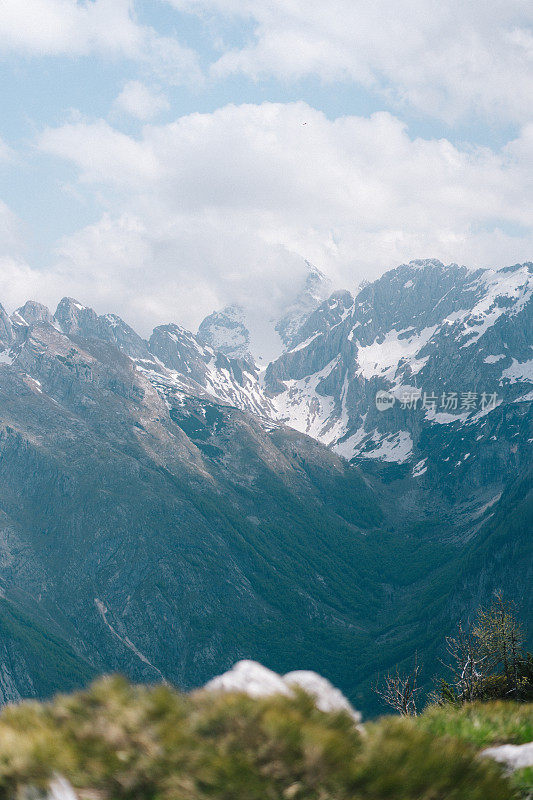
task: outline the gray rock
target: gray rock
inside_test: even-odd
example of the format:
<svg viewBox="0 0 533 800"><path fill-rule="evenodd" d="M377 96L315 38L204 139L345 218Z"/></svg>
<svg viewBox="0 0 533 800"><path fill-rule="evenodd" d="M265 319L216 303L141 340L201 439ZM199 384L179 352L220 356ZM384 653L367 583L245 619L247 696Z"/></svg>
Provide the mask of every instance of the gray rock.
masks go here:
<svg viewBox="0 0 533 800"><path fill-rule="evenodd" d="M488 748L481 752L481 756L491 758L505 765L511 771L522 769L529 767L533 767L533 742L520 745L513 745L509 744Z"/></svg>
<svg viewBox="0 0 533 800"><path fill-rule="evenodd" d="M223 692L242 692L254 698L270 696L278 694L289 696L293 694L292 687L298 687L302 689L314 698L318 709L327 713L343 711L349 714L356 723L361 722L361 715L351 705L344 695L327 680L316 673L311 671L294 671L281 676L254 661L242 660L236 664L228 671L222 675L215 677L204 686L204 691Z"/></svg>
<svg viewBox="0 0 533 800"><path fill-rule="evenodd" d="M44 322L53 325L54 323L54 319L48 308L44 305L35 301L27 301L24 305L16 310L12 316L12 323L31 325L38 322Z"/></svg>
<svg viewBox="0 0 533 800"><path fill-rule="evenodd" d="M14 340L13 327L10 319L3 307L0 304L0 348L8 348Z"/></svg>

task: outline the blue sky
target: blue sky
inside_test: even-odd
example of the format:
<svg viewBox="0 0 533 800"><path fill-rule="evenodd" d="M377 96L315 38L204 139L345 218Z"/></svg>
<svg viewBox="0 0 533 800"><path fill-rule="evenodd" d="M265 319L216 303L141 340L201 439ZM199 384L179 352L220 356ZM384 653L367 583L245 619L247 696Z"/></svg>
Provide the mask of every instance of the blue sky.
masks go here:
<svg viewBox="0 0 533 800"><path fill-rule="evenodd" d="M273 310L304 272L306 258L324 270L336 284L353 288L362 280L410 258L435 257L474 266L498 266L532 258L533 45L531 4L521 2L384 1L346 0L190 0L4 0L0 5L0 72L2 107L0 122L0 299L10 308L30 297L52 304L68 293L103 311L115 310L144 331L157 322L173 319L194 328L205 314L227 302L259 302Z"/></svg>

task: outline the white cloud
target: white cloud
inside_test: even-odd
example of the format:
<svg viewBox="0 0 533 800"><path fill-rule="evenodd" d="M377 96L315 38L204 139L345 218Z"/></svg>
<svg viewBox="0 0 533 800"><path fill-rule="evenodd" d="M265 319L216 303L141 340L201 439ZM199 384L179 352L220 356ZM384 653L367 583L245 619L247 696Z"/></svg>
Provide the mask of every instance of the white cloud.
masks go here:
<svg viewBox="0 0 533 800"><path fill-rule="evenodd" d="M0 200L0 303L8 309L12 310L23 302L22 297L28 298L35 297L34 290L46 288L43 284L37 287L35 281L37 275L24 260L24 231L21 222L4 201Z"/></svg>
<svg viewBox="0 0 533 800"><path fill-rule="evenodd" d="M533 179L528 168L533 152L533 125L498 153L486 148L457 148L446 140L411 139L402 123L387 112L367 117L345 117L332 121L304 103L264 105L227 106L209 114L189 114L168 125L146 125L139 139L122 134L105 122L69 124L43 132L40 149L73 163L79 171L81 191L94 191L105 211L101 221L64 240L47 285L108 310L116 310L143 329L169 318L194 327L207 312L227 301L254 299L272 309L289 289L305 257L328 272L337 284L351 289L363 278L376 276L387 268L415 257L435 257L476 266L500 265L532 258Z"/></svg>
<svg viewBox="0 0 533 800"><path fill-rule="evenodd" d="M22 251L23 240L20 222L16 216L4 201L0 200L0 256L18 254Z"/></svg>
<svg viewBox="0 0 533 800"><path fill-rule="evenodd" d="M6 144L4 140L0 138L0 163L10 160L12 156L12 152L10 147Z"/></svg>
<svg viewBox="0 0 533 800"><path fill-rule="evenodd" d="M138 81L129 81L123 88L116 101L116 106L121 110L132 116L144 121L151 119L161 111L168 110L169 106L167 98L159 92L149 88L144 84Z"/></svg>
<svg viewBox="0 0 533 800"><path fill-rule="evenodd" d="M381 92L397 103L405 103L423 111L451 121L463 115L481 113L506 124L510 121L523 122L531 117L533 102L533 5L521 0L405 0L291 0L167 0L179 9L222 17L252 24L253 34L241 47L226 47L212 68L215 75L242 72L256 79L272 75L290 82L313 74L326 81L349 80Z"/></svg>
<svg viewBox="0 0 533 800"><path fill-rule="evenodd" d="M69 124L57 129L49 129L41 136L40 145L42 150L72 161L80 168L82 181L101 181L110 185L130 183L132 188L138 188L140 182L155 182L160 175L160 162L149 146L112 128L107 122L100 120L92 124L82 122Z"/></svg>
<svg viewBox="0 0 533 800"><path fill-rule="evenodd" d="M120 57L135 60L163 79L176 84L202 81L202 77L196 54L173 38L159 35L153 28L138 23L135 18L132 0L15 0L1 0L0 5L0 53L8 54L12 53L30 56L82 56L94 53L110 57Z"/></svg>

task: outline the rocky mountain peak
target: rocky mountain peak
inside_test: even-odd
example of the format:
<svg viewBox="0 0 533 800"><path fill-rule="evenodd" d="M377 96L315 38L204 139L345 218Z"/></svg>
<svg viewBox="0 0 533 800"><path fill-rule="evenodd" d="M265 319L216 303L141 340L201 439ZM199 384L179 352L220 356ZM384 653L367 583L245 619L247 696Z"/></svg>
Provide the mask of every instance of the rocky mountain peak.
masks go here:
<svg viewBox="0 0 533 800"><path fill-rule="evenodd" d="M45 322L54 326L54 319L48 307L36 301L27 301L24 305L15 311L11 318L13 324L31 325L38 322Z"/></svg>
<svg viewBox="0 0 533 800"><path fill-rule="evenodd" d="M165 386L203 396L208 396L254 412L262 416L272 416L273 410L259 384L257 367L252 362L239 358L231 358L207 344L198 337L175 323L155 327L148 344L151 354L170 374L162 375L160 367L156 367L152 380L160 384L162 380Z"/></svg>
<svg viewBox="0 0 533 800"><path fill-rule="evenodd" d="M289 306L284 314L277 323L275 327L287 349L293 347L301 338L300 333L302 328L313 312L328 296L331 290L331 281L317 268L306 261L309 270L302 289Z"/></svg>
<svg viewBox="0 0 533 800"><path fill-rule="evenodd" d="M291 347L287 348L288 353L300 350L309 345L322 335L339 325L352 313L354 302L352 294L346 290L336 290L311 313L292 338Z"/></svg>
<svg viewBox="0 0 533 800"><path fill-rule="evenodd" d="M450 265L449 264L447 268L441 261L437 259L415 259L410 261L405 265L400 265L399 269L403 266L406 266L410 268L425 270L429 268L435 268L441 270L453 267L458 265L454 264Z"/></svg>
<svg viewBox="0 0 533 800"><path fill-rule="evenodd" d="M0 344L4 349L12 343L14 337L13 334L13 327L10 319L2 305L0 305Z"/></svg>
<svg viewBox="0 0 533 800"><path fill-rule="evenodd" d="M300 330L312 313L327 297L331 290L331 282L321 271L306 261L304 273L295 283L295 287L288 295L277 293L271 303L256 298L245 303L229 305L219 311L215 311L204 319L198 328L198 335L201 340L231 358L239 358L264 365L295 344Z"/></svg>
<svg viewBox="0 0 533 800"><path fill-rule="evenodd" d="M194 365L203 355L203 347L192 333L173 322L154 328L149 341L150 351L168 368L187 375L194 371Z"/></svg>
<svg viewBox="0 0 533 800"><path fill-rule="evenodd" d="M53 319L60 325L62 331L69 335L77 335L84 338L97 339L115 344L125 353L132 358L149 357L147 344L134 330L117 315L113 314L98 315L92 308L83 305L73 298L65 297L60 301Z"/></svg>
<svg viewBox="0 0 533 800"><path fill-rule="evenodd" d="M64 297L58 304L54 317L60 325L63 331L68 334L77 333L81 333L97 319L97 316L93 309L83 306L80 302L73 298L69 297Z"/></svg>
<svg viewBox="0 0 533 800"><path fill-rule="evenodd" d="M198 328L198 337L207 344L231 358L241 358L253 362L253 357L250 352L250 334L245 324L245 311L241 305L236 304L227 306L220 311L215 311L204 319Z"/></svg>

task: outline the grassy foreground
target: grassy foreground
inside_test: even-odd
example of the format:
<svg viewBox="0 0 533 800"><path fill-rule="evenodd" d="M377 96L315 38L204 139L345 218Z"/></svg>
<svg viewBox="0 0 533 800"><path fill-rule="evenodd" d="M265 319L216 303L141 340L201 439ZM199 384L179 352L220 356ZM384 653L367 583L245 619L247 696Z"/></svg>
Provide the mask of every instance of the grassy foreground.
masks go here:
<svg viewBox="0 0 533 800"><path fill-rule="evenodd" d="M320 713L304 692L293 699L279 696L255 701L241 694L214 695L201 692L188 696L164 686L134 686L117 677L98 680L85 692L58 697L49 703L28 702L6 708L0 716L0 798L15 798L27 784L43 788L54 773L65 775L77 789L111 800L134 798L165 800L506 800L518 797L517 785L504 776L498 764L476 757L480 747L500 740L520 742L529 737L532 706L492 704L481 709L434 709L416 720L387 717L366 726L364 735L355 729L348 715Z"/></svg>
<svg viewBox="0 0 533 800"><path fill-rule="evenodd" d="M505 744L522 744L533 741L533 703L525 703L504 701L466 703L458 706L433 706L418 718L420 726L434 735L441 736L445 735L456 737L481 749L494 745Z"/></svg>
<svg viewBox="0 0 533 800"><path fill-rule="evenodd" d="M533 741L533 703L495 701L486 703L477 702L456 706L432 707L417 719L421 728L437 736L451 736L468 743L479 749L502 744L513 744L518 745ZM533 768L529 767L515 772L510 778L519 798L533 798Z"/></svg>

